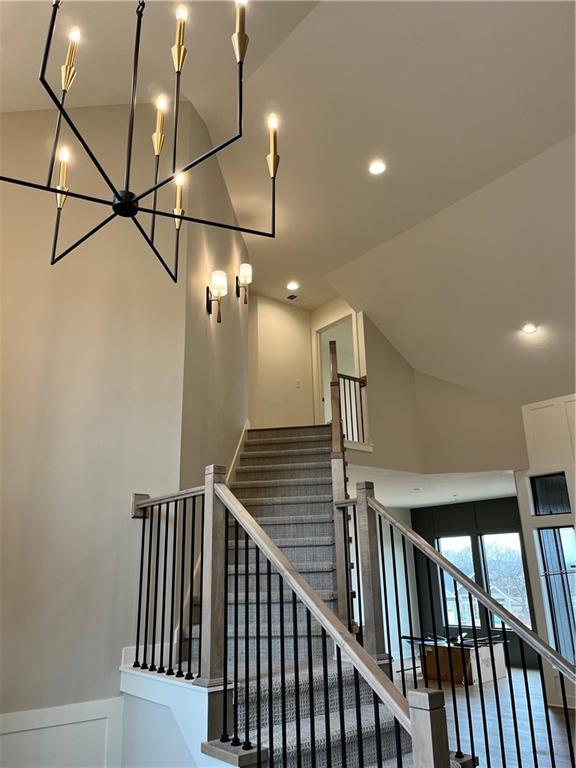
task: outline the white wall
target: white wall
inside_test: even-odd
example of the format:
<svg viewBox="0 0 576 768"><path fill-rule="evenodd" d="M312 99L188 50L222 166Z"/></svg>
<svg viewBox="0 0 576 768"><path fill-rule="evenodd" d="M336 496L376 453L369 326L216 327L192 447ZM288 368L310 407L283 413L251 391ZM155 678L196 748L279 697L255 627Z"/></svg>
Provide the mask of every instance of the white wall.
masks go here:
<svg viewBox="0 0 576 768"><path fill-rule="evenodd" d="M314 424L312 378L312 363L310 343L310 312L261 296L253 294L250 298L249 345L250 373L250 422L252 427L296 426Z"/></svg>
<svg viewBox="0 0 576 768"><path fill-rule="evenodd" d="M1 711L14 712L110 698L118 694L118 665L122 648L134 643L139 538L130 514L131 493L165 494L202 475L204 464L230 460L247 414L246 313L231 292L223 307L224 323L218 326L204 311L204 289L212 268L227 268L230 285L244 252L241 239L203 228L184 229L181 252L181 280L175 287L129 220L117 220L52 268L49 263L55 203L52 196L2 184L0 240L2 260L2 451L3 455L1 583ZM5 174L34 180L44 178L54 112L3 114L0 163ZM75 109L73 115L116 179L124 163L126 107ZM226 220L233 212L216 163L197 173L185 194L185 207L192 213L204 198L212 216ZM64 208L61 242L65 246L106 215L109 209L69 199ZM72 152L69 188L110 196L75 143L66 138ZM136 129L133 179L136 190L150 184L152 161L149 131ZM182 136L188 139L187 153L196 155L210 140L193 109L182 105ZM169 260L173 253L173 222L158 221L157 243ZM146 104L137 109L137 127L154 120L154 108ZM160 204L169 211L173 206L173 188L160 194Z"/></svg>

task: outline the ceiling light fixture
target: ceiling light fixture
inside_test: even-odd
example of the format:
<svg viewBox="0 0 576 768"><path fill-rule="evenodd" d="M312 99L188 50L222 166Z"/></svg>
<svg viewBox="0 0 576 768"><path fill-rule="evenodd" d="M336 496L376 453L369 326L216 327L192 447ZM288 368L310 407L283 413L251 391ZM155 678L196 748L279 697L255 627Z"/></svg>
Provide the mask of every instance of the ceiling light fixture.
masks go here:
<svg viewBox="0 0 576 768"><path fill-rule="evenodd" d="M81 245L117 217L130 218L173 281L177 283L178 267L179 233L183 221L271 238L276 236L276 177L279 163L277 134L279 121L276 115L270 115L268 121L270 152L266 159L271 179L271 226L269 231L253 229L236 225L184 215L182 204L183 175L243 137L243 66L249 39L245 32L246 0L236 0L236 25L232 40L237 66L237 125L234 135L178 168L178 134L181 76L187 52L184 42L188 12L186 6L180 5L176 12L175 42L171 50L175 73L171 173L159 182L159 160L165 141L164 116L168 108L168 101L164 95L156 99L156 128L152 136L154 155L154 184L140 193L131 192L132 151L135 123L135 110L138 79L141 30L146 1L138 0L136 10L136 24L124 176L123 184L114 184L65 108L66 96L76 77L76 63L81 35L77 26L70 31L66 58L61 70L61 96L57 96L46 76L57 19L62 0L52 0L52 9L40 72L39 79L58 112L46 183L42 184L12 177L0 176L1 181L55 194L57 207L50 264L54 264ZM58 148L62 121L63 119L110 190L112 200L68 190L67 185L68 155ZM61 214L66 197L84 200L108 208L107 217L65 250L57 254ZM172 219L175 225L175 255L171 267L154 245L156 216ZM176 181L176 205L172 212L157 209L157 192L172 181ZM138 219L141 214L152 216L149 233ZM58 186L52 184L56 157L60 160ZM145 198L152 195L151 207L145 207Z"/></svg>
<svg viewBox="0 0 576 768"><path fill-rule="evenodd" d="M531 335L537 332L538 330L538 326L532 322L527 322L522 325L521 329L523 333Z"/></svg>
<svg viewBox="0 0 576 768"><path fill-rule="evenodd" d="M253 276L251 263L240 263L239 272L236 278L236 296L240 298L242 288L244 291L244 304L248 304L248 287L252 282Z"/></svg>
<svg viewBox="0 0 576 768"><path fill-rule="evenodd" d="M370 162L368 171L372 175L379 175L383 173L386 169L386 165L383 160L379 159L375 159Z"/></svg>
<svg viewBox="0 0 576 768"><path fill-rule="evenodd" d="M287 283L286 288L287 290L292 291L297 291L300 287L298 282L292 280Z"/></svg>

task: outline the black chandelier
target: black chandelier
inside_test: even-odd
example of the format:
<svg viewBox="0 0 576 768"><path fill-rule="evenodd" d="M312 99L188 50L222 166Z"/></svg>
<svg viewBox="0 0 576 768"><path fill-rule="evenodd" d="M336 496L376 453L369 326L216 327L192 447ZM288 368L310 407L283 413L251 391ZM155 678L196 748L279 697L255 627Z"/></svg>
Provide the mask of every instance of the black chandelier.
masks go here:
<svg viewBox="0 0 576 768"><path fill-rule="evenodd" d="M277 150L278 119L272 114L268 119L270 150L267 160L271 181L271 227L269 232L186 215L183 206L183 186L186 173L240 139L243 134L243 66L249 39L245 32L245 18L246 0L236 0L236 29L231 39L237 63L237 127L234 135L177 169L178 131L182 71L187 53L184 43L187 11L185 6L179 6L176 12L176 28L175 43L171 50L175 72L171 174L159 181L160 156L165 142L164 117L168 104L167 99L161 95L156 101L156 129L152 135L154 155L154 184L140 193L131 192L130 185L141 32L146 0L138 0L136 11L136 22L124 181L122 190L117 188L76 126L65 107L66 96L76 76L76 60L80 35L78 28L71 29L66 60L61 69L61 94L59 98L45 78L58 12L63 0L52 0L52 10L40 69L39 80L58 111L46 185L0 175L1 181L56 194L57 207L50 264L55 264L82 244L117 217L127 218L131 220L173 281L177 283L180 232L183 221L244 233L274 238L276 226L276 178L279 161ZM112 201L67 189L69 153L66 147L59 147L62 118L67 125L112 193ZM69 197L87 201L111 208L111 213L82 237L62 252L58 253L58 241L61 217L65 201ZM175 250L172 268L154 245L156 216L173 219L175 228ZM171 182L175 182L175 206L172 212L158 210L157 205L157 192ZM151 214L150 232L146 231L136 216L140 213ZM53 186L53 176L57 155L59 160L59 177L57 186ZM151 207L145 207L142 203L149 195L153 195Z"/></svg>

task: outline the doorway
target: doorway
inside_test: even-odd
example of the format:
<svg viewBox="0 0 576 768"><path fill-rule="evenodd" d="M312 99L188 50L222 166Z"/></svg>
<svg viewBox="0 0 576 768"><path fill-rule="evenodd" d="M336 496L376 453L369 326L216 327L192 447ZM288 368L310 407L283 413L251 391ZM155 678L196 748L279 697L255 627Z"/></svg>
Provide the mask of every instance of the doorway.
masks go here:
<svg viewBox="0 0 576 768"><path fill-rule="evenodd" d="M332 419L330 390L331 372L329 345L330 341L336 341L338 361L338 372L352 376L356 375L353 315L350 314L330 326L318 331L319 343L322 401L324 422L329 423Z"/></svg>

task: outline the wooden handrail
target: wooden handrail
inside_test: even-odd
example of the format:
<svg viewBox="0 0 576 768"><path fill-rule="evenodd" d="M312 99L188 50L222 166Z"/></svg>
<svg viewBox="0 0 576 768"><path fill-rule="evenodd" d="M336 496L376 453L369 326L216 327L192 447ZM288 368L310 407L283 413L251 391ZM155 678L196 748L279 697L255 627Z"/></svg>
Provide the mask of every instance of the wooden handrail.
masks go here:
<svg viewBox="0 0 576 768"><path fill-rule="evenodd" d="M203 485L198 487L187 489L170 494L151 498L149 497L137 502L133 505L135 509L141 509L148 508L154 505L175 501L203 494L205 489Z"/></svg>
<svg viewBox="0 0 576 768"><path fill-rule="evenodd" d="M407 539L428 558L447 573L470 593L486 608L517 634L523 641L544 658L557 670L573 683L576 683L576 675L572 665L537 634L520 621L474 581L468 577L441 554L428 542L411 528L396 517L396 515L375 499L369 498L368 505L371 509L389 522ZM348 502L335 503L336 507L342 506Z"/></svg>
<svg viewBox="0 0 576 768"><path fill-rule="evenodd" d="M375 661L362 647L344 625L325 604L242 504L224 484L216 483L214 492L227 509L266 558L274 567L315 619L344 653L361 676L383 703L387 705L401 726L410 734L412 733L408 701L382 671Z"/></svg>

